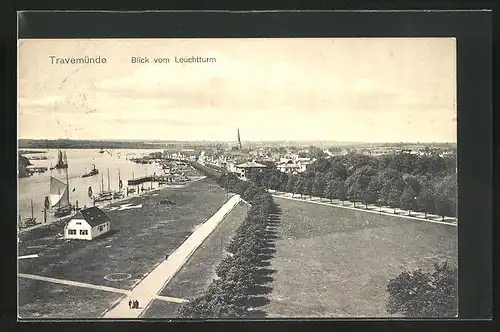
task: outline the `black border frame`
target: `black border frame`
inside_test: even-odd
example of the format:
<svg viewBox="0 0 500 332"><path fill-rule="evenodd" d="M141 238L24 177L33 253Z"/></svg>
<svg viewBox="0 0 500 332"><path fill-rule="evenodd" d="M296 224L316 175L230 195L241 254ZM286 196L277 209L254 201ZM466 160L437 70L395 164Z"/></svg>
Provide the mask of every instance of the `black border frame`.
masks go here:
<svg viewBox="0 0 500 332"><path fill-rule="evenodd" d="M291 12L164 12L127 13L96 12L27 12L19 14L19 38L232 38L242 37L249 38L272 37L277 38L300 37L457 37L457 98L459 185L459 301L460 315L458 321L465 319L490 319L492 315L492 288L493 164L492 59L492 16L490 11L433 11L379 12L375 11L349 12L317 12L313 11ZM6 122L15 121L14 112L8 111ZM377 325L382 322L369 319L361 322ZM16 155L15 144L9 151ZM15 68L18 56L12 59ZM12 261L15 272L17 261ZM14 98L11 105L17 104ZM8 231L16 232L15 227Z"/></svg>

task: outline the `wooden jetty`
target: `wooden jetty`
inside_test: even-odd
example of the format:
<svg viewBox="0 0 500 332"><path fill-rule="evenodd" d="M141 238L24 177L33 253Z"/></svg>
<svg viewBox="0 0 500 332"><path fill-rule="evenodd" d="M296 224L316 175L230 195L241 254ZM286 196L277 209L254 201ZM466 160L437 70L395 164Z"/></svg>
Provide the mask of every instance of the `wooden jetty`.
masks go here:
<svg viewBox="0 0 500 332"><path fill-rule="evenodd" d="M32 173L42 173L48 170L48 168L46 167L31 166L27 166L26 169Z"/></svg>
<svg viewBox="0 0 500 332"><path fill-rule="evenodd" d="M146 176L138 178L133 179L129 179L127 182L129 186L133 186L141 184L147 182L165 182L169 181L174 177L170 176L166 176L150 175L151 176Z"/></svg>

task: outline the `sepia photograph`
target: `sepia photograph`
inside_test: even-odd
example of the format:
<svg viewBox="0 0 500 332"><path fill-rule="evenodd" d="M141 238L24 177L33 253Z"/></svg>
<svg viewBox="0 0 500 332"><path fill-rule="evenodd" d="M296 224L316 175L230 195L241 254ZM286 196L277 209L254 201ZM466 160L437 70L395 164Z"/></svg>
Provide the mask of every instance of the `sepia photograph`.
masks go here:
<svg viewBox="0 0 500 332"><path fill-rule="evenodd" d="M162 39L18 39L17 184L17 249L18 318L24 320L65 319L213 319L360 318L458 318L457 113L456 38L168 38Z"/></svg>

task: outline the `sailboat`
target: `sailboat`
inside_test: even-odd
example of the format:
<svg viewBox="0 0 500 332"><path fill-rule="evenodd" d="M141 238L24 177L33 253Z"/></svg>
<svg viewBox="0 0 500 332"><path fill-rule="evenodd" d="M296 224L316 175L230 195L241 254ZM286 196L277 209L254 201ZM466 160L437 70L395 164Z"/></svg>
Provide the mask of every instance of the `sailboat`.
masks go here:
<svg viewBox="0 0 500 332"><path fill-rule="evenodd" d="M123 186L123 184L120 175L120 171L118 168L118 191L115 191L113 194L113 199L119 199L124 197L125 195L122 190Z"/></svg>
<svg viewBox="0 0 500 332"><path fill-rule="evenodd" d="M59 169L67 169L68 167L68 163L66 153L65 151L64 153L59 150L58 155L58 161L54 168Z"/></svg>
<svg viewBox="0 0 500 332"><path fill-rule="evenodd" d="M101 152L101 154L105 152L103 148L103 144L102 143L101 148L99 152L100 154Z"/></svg>
<svg viewBox="0 0 500 332"><path fill-rule="evenodd" d="M63 182L51 176L50 181L50 194L49 198L50 202L50 206L53 210L55 216L58 217L69 215L72 211L72 207L70 203L69 192L68 174L66 172L66 183Z"/></svg>
<svg viewBox="0 0 500 332"><path fill-rule="evenodd" d="M101 191L95 198L94 196L94 201L97 202L111 200L113 199L113 193L110 189L109 168L108 171L108 190L106 191L102 190L104 189L104 183L103 176L102 174L101 181Z"/></svg>

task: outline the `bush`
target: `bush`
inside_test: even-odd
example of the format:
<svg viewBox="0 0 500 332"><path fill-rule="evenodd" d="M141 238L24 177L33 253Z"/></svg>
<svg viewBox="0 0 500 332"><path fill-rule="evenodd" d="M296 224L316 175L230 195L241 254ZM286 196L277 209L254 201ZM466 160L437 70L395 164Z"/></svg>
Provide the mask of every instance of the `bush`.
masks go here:
<svg viewBox="0 0 500 332"><path fill-rule="evenodd" d="M450 267L446 262L441 265L435 264L433 272L423 272L422 270L406 271L388 282L387 287L389 298L387 305L387 311L391 314L401 313L408 317L455 317L457 314L457 269Z"/></svg>

